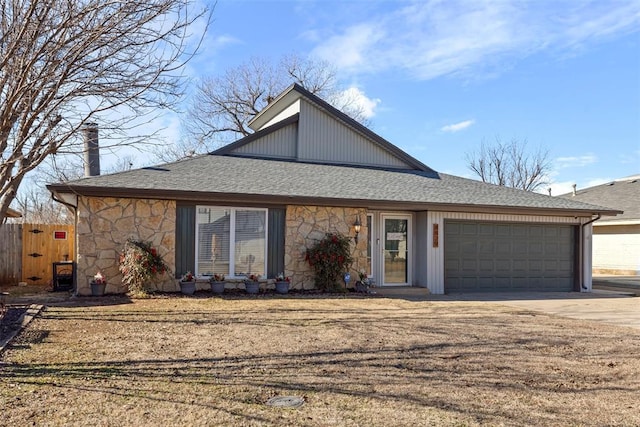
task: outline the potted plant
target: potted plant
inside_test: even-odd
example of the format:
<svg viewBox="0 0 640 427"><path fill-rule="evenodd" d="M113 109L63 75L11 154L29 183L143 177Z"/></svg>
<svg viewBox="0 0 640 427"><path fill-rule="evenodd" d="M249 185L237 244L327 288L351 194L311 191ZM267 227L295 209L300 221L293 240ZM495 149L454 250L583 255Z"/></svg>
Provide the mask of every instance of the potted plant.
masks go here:
<svg viewBox="0 0 640 427"><path fill-rule="evenodd" d="M356 292L368 293L369 291L370 282L367 275L364 271L361 271L357 274L359 274L359 279L356 283Z"/></svg>
<svg viewBox="0 0 640 427"><path fill-rule="evenodd" d="M257 294L259 291L259 281L260 275L251 274L244 280L245 288L246 292L250 294Z"/></svg>
<svg viewBox="0 0 640 427"><path fill-rule="evenodd" d="M104 295L106 287L106 280L99 270L94 277L90 282L92 296L100 296Z"/></svg>
<svg viewBox="0 0 640 427"><path fill-rule="evenodd" d="M180 284L181 292L186 295L194 295L196 288L196 281L194 275L189 271L184 274L180 280Z"/></svg>
<svg viewBox="0 0 640 427"><path fill-rule="evenodd" d="M225 278L224 274L214 274L210 279L211 291L216 294L221 294L224 292L225 288Z"/></svg>
<svg viewBox="0 0 640 427"><path fill-rule="evenodd" d="M275 281L275 287L276 293L281 294L287 294L289 290L290 282L290 277L288 277L284 276L284 273L281 273L276 276Z"/></svg>

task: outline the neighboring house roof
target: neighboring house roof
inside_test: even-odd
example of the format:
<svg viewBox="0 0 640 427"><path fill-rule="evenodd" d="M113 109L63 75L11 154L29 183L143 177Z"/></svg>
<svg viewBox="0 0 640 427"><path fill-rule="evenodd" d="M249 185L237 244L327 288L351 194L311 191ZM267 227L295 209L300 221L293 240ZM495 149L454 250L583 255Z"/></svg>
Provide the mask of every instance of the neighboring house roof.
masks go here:
<svg viewBox="0 0 640 427"><path fill-rule="evenodd" d="M118 197L169 198L179 200L204 201L208 199L233 203L296 204L317 204L361 206L375 208L460 210L471 211L521 211L558 214L597 214L614 215L617 211L562 198L548 196L433 172L390 170L227 156L209 154L164 165L93 177L47 186L51 191L103 197Z"/></svg>
<svg viewBox="0 0 640 427"><path fill-rule="evenodd" d="M251 125L257 132L210 154L167 164L108 175L90 177L47 186L53 193L105 197L162 198L198 202L274 205L301 204L339 206L358 206L383 209L436 210L591 216L595 214L616 215L619 211L572 200L548 196L438 173L319 98L298 85L293 85L280 95L252 120Z"/></svg>
<svg viewBox="0 0 640 427"><path fill-rule="evenodd" d="M11 208L8 208L6 215L7 218L18 218L22 217L21 213Z"/></svg>
<svg viewBox="0 0 640 427"><path fill-rule="evenodd" d="M582 189L576 191L576 194L570 193L559 196L568 200L572 200L582 202L596 204L625 212L611 219L597 221L594 225L602 225L615 223L619 224L636 223L640 223L640 174L627 177L622 178L600 185Z"/></svg>

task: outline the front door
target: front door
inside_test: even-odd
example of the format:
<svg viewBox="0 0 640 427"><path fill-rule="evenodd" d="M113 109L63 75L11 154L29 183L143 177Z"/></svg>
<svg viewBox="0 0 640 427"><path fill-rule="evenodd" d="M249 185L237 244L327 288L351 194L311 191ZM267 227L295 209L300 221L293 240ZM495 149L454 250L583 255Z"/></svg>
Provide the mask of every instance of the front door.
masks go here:
<svg viewBox="0 0 640 427"><path fill-rule="evenodd" d="M408 215L382 215L382 239L383 243L382 252L382 284L386 286L406 286L410 284L410 266L409 266L411 242L410 241L410 221L411 217Z"/></svg>

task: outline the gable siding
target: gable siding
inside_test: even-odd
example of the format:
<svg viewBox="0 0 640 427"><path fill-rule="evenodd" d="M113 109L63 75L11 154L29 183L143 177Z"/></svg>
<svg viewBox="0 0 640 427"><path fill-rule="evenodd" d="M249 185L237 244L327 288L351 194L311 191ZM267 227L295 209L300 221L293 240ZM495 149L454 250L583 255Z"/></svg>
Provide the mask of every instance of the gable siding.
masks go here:
<svg viewBox="0 0 640 427"><path fill-rule="evenodd" d="M277 123L300 112L300 100L296 100L295 102L287 107L281 112L267 122L261 127L257 130L260 130Z"/></svg>
<svg viewBox="0 0 640 427"><path fill-rule="evenodd" d="M299 126L298 159L305 161L361 165L410 169L408 165L391 153L378 147L370 140L306 101L302 101Z"/></svg>
<svg viewBox="0 0 640 427"><path fill-rule="evenodd" d="M296 146L298 127L297 122L268 134L263 137L251 142L232 151L233 154L257 156L262 157L286 159L296 159Z"/></svg>

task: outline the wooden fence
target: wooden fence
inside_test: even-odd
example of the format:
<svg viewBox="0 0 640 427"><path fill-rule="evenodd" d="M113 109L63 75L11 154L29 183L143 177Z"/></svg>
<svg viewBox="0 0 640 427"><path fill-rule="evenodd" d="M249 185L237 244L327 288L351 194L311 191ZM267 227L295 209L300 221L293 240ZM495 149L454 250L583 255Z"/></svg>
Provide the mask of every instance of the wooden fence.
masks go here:
<svg viewBox="0 0 640 427"><path fill-rule="evenodd" d="M47 224L5 224L0 227L0 284L14 285L21 281L29 284L46 285L53 280L52 263L61 261L73 260L74 248L74 225Z"/></svg>
<svg viewBox="0 0 640 427"><path fill-rule="evenodd" d="M2 224L0 227L0 284L17 284L22 278L22 224Z"/></svg>

